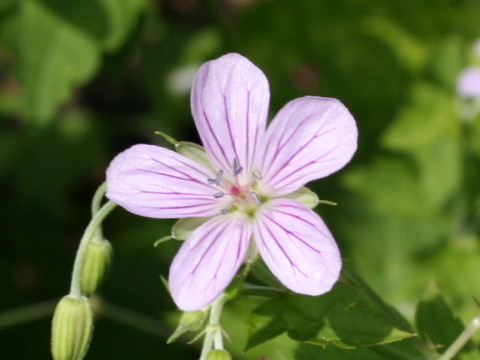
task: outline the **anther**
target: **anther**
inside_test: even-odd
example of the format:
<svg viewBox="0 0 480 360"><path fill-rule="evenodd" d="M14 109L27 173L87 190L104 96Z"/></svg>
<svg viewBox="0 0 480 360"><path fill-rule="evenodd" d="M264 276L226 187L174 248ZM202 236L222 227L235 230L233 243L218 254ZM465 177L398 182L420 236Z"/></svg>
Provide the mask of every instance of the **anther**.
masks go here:
<svg viewBox="0 0 480 360"><path fill-rule="evenodd" d="M214 194L214 198L220 198L224 196L225 194L223 192L219 192Z"/></svg>
<svg viewBox="0 0 480 360"><path fill-rule="evenodd" d="M223 170L219 170L216 175L216 178L212 179L213 178L208 178L207 181L209 185L214 184L218 186L219 185L220 185L221 178L223 174Z"/></svg>
<svg viewBox="0 0 480 360"><path fill-rule="evenodd" d="M253 192L251 192L252 198L253 198L255 202L258 206L262 204L261 200L257 193Z"/></svg>
<svg viewBox="0 0 480 360"><path fill-rule="evenodd" d="M221 212L223 214L228 214L229 212L229 210L225 208L226 209L222 209Z"/></svg>
<svg viewBox="0 0 480 360"><path fill-rule="evenodd" d="M254 177L258 179L258 180L262 180L263 178L261 174L258 170L254 170L252 173Z"/></svg>
<svg viewBox="0 0 480 360"><path fill-rule="evenodd" d="M243 167L239 166L237 159L235 158L233 161L233 175L235 176L239 174L243 169Z"/></svg>

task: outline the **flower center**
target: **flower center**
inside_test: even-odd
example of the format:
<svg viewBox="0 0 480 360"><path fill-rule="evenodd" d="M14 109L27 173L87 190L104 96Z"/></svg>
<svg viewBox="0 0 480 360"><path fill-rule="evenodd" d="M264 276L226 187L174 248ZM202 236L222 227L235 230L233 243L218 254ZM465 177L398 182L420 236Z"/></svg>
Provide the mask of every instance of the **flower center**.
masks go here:
<svg viewBox="0 0 480 360"><path fill-rule="evenodd" d="M231 187L230 192L232 196L236 197L241 196L241 190L237 185L236 187L235 185Z"/></svg>
<svg viewBox="0 0 480 360"><path fill-rule="evenodd" d="M243 167L239 166L238 161L234 158L231 176L224 176L224 171L220 169L217 173L215 178L207 180L210 185L215 185L218 189L220 191L214 194L214 198L221 198L226 197L225 201L226 207L221 212L225 214L229 212L238 210L246 213L252 215L255 211L262 203L262 199L255 190L257 181L262 179L260 172L256 170L247 176L241 185L239 174L243 171Z"/></svg>

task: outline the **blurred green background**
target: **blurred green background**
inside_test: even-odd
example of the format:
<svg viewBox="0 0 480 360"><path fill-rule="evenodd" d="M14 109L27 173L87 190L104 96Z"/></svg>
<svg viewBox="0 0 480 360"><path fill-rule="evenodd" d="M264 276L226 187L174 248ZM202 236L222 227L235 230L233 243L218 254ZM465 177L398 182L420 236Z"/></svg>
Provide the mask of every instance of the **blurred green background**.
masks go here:
<svg viewBox="0 0 480 360"><path fill-rule="evenodd" d="M271 90L271 117L286 102L298 96L313 95L339 98L355 116L360 131L359 149L353 161L337 174L309 185L324 199L339 202L337 207L321 206L318 210L336 237L344 257L381 296L410 317L423 290L433 277L459 316L465 321L479 312L471 297L480 298L480 180L480 119L462 120L462 108L467 104L456 96L456 78L464 67L480 62L473 53L473 43L480 35L480 1L474 0L23 0L1 0L0 5L0 201L0 359L49 359L50 315L54 302L67 293L76 248L90 216L90 202L97 186L103 183L107 164L119 151L140 141L168 146L154 131L159 130L181 140L198 141L189 108L189 84L199 64L228 52L239 52L253 61L269 78ZM159 277L167 275L169 264L179 244L172 241L154 248L154 241L168 234L172 221L139 218L119 208L106 220L104 232L115 248L114 267L97 300L99 313L88 359L197 359L200 344L186 345L186 339L169 346L164 344L178 314ZM232 348L237 359L292 359L294 343L284 340L242 354L247 329L244 321L253 303L242 298L226 308L225 323L233 342Z"/></svg>

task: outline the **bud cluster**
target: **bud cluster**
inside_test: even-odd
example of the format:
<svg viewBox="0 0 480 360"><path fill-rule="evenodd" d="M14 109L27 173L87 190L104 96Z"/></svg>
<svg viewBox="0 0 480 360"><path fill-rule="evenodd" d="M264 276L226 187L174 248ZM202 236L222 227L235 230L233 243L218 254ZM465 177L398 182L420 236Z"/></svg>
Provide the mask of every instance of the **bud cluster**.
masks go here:
<svg viewBox="0 0 480 360"><path fill-rule="evenodd" d="M112 262L112 255L113 251L110 242L103 238L101 224L106 215L116 206L114 202L109 201L100 208L100 204L106 188L105 182L97 191L92 202L92 219L88 225L82 238L76 256L72 276L72 281L69 295L63 297L57 305L52 322L51 352L54 360L82 360L86 355L93 333L93 323L94 317L91 303L88 297L96 292L108 273Z"/></svg>

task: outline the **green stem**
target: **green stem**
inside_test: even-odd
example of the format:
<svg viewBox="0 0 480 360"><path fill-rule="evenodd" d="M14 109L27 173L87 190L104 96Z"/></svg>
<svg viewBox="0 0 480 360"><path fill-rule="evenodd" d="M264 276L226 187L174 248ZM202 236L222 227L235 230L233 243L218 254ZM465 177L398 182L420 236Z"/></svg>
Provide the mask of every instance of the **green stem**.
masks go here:
<svg viewBox="0 0 480 360"><path fill-rule="evenodd" d="M117 205L111 201L108 201L94 216L88 225L82 237L76 256L75 260L72 274L70 292L70 296L77 297L77 298L81 296L81 278L84 261L85 256L88 248L88 244L93 235L104 219Z"/></svg>
<svg viewBox="0 0 480 360"><path fill-rule="evenodd" d="M48 317L52 315L55 309L58 299L53 301L48 301L40 303L34 305L30 305L18 308L12 310L8 310L0 313L0 330L9 327L18 325L35 320Z"/></svg>
<svg viewBox="0 0 480 360"><path fill-rule="evenodd" d="M213 348L218 349L223 349L222 331L220 323L220 319L222 310L225 303L227 302L228 298L225 293L222 293L212 302L209 317L209 322L206 328L206 332L201 354L200 360L205 360L210 352Z"/></svg>
<svg viewBox="0 0 480 360"><path fill-rule="evenodd" d="M285 294L286 290L278 288L276 288L265 286L248 284L244 284L243 293L247 295L259 296L263 296L268 297L275 296L281 294Z"/></svg>
<svg viewBox="0 0 480 360"><path fill-rule="evenodd" d="M94 217L99 210L101 205L101 200L102 200L105 193L106 192L107 184L108 183L104 182L98 188L95 193L93 198L91 207L92 217Z"/></svg>
<svg viewBox="0 0 480 360"><path fill-rule="evenodd" d="M96 213L100 210L101 204L101 202L105 194L107 187L107 183L103 182L98 188L96 191L92 200L91 208L92 218L95 217ZM102 239L103 237L103 233L102 228L103 227L99 226L96 231L96 235L93 239Z"/></svg>
<svg viewBox="0 0 480 360"><path fill-rule="evenodd" d="M144 315L116 305L102 301L100 307L100 313L105 317L110 319L152 334L161 336L167 338L170 336L171 329L165 326L161 323Z"/></svg>
<svg viewBox="0 0 480 360"><path fill-rule="evenodd" d="M480 316L476 316L470 323L455 341L439 359L440 360L449 360L453 358L471 338L475 332L480 329Z"/></svg>

